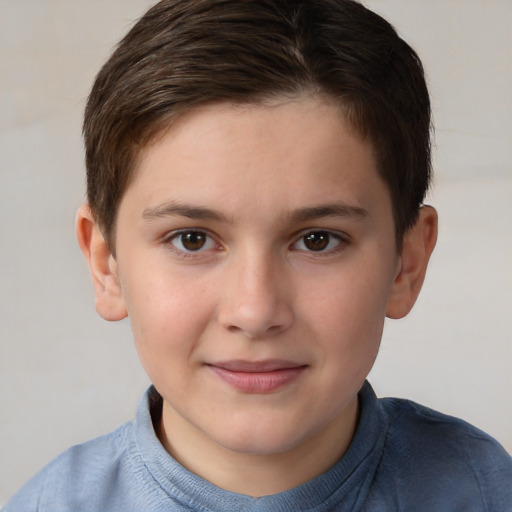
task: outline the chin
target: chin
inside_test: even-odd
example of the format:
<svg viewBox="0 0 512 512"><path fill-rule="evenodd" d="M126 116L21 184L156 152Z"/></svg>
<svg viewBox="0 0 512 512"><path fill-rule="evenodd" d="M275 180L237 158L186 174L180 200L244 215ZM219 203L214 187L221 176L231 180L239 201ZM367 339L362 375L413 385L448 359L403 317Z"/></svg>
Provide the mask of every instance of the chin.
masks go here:
<svg viewBox="0 0 512 512"><path fill-rule="evenodd" d="M257 420L253 420L246 428L242 428L233 426L229 429L229 436L225 436L225 432L216 439L217 443L226 449L234 452L259 456L268 456L277 455L292 450L304 442L304 436L298 435L296 426L290 429L275 428L269 426L265 428L261 424L255 427Z"/></svg>

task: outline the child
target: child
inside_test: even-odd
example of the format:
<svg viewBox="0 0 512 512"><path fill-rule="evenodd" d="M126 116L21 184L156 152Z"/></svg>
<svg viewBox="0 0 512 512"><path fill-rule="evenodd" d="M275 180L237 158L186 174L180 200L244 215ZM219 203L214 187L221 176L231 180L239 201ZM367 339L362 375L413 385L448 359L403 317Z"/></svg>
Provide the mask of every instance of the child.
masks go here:
<svg viewBox="0 0 512 512"><path fill-rule="evenodd" d="M385 316L398 319L408 314L418 296L437 234L436 210L422 204L430 179L430 105L421 64L415 53L383 19L351 0L164 0L151 9L131 30L98 75L86 108L84 127L88 180L88 202L77 214L77 236L93 275L98 313L108 320L130 319L140 359L153 384L140 403L136 420L101 438L70 449L34 477L8 504L5 511L297 511L301 510L376 511L512 510L512 460L494 440L466 423L403 400L377 400L366 378L377 355Z"/></svg>

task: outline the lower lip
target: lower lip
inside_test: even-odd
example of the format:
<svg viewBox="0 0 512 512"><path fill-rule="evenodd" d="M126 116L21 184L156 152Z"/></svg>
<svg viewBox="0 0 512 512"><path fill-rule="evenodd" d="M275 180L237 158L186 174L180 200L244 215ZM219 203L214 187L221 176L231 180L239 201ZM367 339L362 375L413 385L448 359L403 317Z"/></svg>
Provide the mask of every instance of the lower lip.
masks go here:
<svg viewBox="0 0 512 512"><path fill-rule="evenodd" d="M239 391L247 393L258 394L262 394L271 393L277 391L296 380L306 368L306 366L280 369L274 371L262 372L252 372L232 371L224 368L213 366L208 367L225 382Z"/></svg>

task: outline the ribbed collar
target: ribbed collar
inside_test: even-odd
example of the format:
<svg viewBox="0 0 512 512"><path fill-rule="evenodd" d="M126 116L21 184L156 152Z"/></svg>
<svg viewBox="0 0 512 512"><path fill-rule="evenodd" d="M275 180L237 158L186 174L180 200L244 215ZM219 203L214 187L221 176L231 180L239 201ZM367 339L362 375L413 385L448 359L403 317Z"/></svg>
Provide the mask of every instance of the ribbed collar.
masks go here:
<svg viewBox="0 0 512 512"><path fill-rule="evenodd" d="M140 402L135 423L135 435L140 455L153 477L167 494L187 506L195 510L242 512L261 512L265 511L284 512L335 510L341 512L354 512L358 510L366 496L382 453L388 425L384 414L370 384L366 381L359 393L360 416L356 433L345 455L327 472L304 484L284 492L264 497L256 498L223 490L187 470L168 454L159 441L155 433L151 417L151 405L158 407L159 395L152 386L147 390Z"/></svg>

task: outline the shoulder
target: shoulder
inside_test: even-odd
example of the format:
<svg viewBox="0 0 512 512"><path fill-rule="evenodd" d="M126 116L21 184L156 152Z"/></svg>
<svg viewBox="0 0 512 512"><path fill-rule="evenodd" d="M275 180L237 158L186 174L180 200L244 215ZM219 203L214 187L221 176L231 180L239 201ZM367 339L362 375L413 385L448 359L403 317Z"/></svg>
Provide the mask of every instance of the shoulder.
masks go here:
<svg viewBox="0 0 512 512"><path fill-rule="evenodd" d="M94 501L103 499L102 492L112 485L113 481L120 473L122 467L130 464L131 452L134 444L133 437L133 423L127 423L111 433L72 447L51 462L31 479L7 504L3 512L24 511L49 511L56 512L74 510L83 510L83 499L85 495L90 496L93 489L96 497ZM96 510L91 502L90 510Z"/></svg>
<svg viewBox="0 0 512 512"><path fill-rule="evenodd" d="M400 439L401 443L409 441L417 445L417 441L422 439L422 445L430 451L441 449L442 453L459 454L469 461L477 457L480 463L487 459L491 459L495 462L501 461L508 467L511 463L511 458L501 445L493 438L481 430L461 419L444 414L409 400L391 398L379 399L389 421L389 435L391 439L395 438Z"/></svg>
<svg viewBox="0 0 512 512"><path fill-rule="evenodd" d="M440 413L429 408L407 400L387 398L379 401L388 418L389 428L383 460L383 464L390 473L396 475L397 483L406 481L414 486L420 494L428 489L437 490L439 495L445 494L444 499L462 500L466 502L473 500L473 507L467 510L486 510L493 511L508 510L512 505L512 458L496 440L479 429L460 419ZM478 509L475 502L480 504Z"/></svg>

